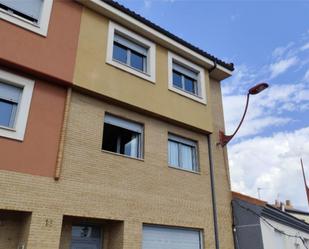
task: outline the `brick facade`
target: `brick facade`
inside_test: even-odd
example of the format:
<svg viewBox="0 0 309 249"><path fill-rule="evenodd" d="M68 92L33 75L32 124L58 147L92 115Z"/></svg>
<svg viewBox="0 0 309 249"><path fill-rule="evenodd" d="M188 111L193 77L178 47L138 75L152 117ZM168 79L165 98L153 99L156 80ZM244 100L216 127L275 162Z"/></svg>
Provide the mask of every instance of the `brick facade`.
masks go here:
<svg viewBox="0 0 309 249"><path fill-rule="evenodd" d="M118 239L111 240L107 248L121 248L136 249L141 248L141 231L143 223L194 228L199 228L203 230L205 248L214 248L213 222L208 153L206 136L159 120L154 118L125 109L73 91L70 107L67 131L65 139L64 155L59 182L51 178L29 175L1 170L0 179L2 200L0 204L0 209L32 211L32 215L27 249L38 249L43 247L50 249L67 249L69 244L70 236L63 234L66 222L62 222L64 215L97 219L103 222L114 221L123 221L123 226L108 226L108 232L106 236L117 235ZM115 114L144 124L144 159L140 160L125 157L101 150L104 112ZM214 153L217 199L221 248L232 248L231 222L229 201L230 196L228 180L222 150L214 145L213 149ZM200 173L192 173L168 167L167 148L168 131L198 141Z"/></svg>

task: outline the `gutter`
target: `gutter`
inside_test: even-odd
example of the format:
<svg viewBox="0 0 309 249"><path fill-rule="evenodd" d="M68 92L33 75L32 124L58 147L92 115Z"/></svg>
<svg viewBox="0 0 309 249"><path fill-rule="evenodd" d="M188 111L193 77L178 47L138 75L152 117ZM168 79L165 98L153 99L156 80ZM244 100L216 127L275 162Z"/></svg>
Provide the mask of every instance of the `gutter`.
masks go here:
<svg viewBox="0 0 309 249"><path fill-rule="evenodd" d="M219 242L218 229L217 213L216 200L215 187L214 168L212 155L211 142L211 134L207 135L208 151L209 156L210 174L211 191L212 199L213 214L214 226L215 245L215 248L218 249L220 248Z"/></svg>

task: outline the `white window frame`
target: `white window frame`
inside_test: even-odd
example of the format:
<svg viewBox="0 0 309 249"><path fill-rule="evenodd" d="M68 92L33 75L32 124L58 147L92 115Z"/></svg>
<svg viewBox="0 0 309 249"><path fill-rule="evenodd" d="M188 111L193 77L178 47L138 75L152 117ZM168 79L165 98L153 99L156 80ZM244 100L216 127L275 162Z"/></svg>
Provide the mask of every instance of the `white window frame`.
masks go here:
<svg viewBox="0 0 309 249"><path fill-rule="evenodd" d="M12 128L7 127L3 126L0 126L0 137L4 137L17 140L23 141L25 133L30 107L34 86L35 81L0 69L0 81L4 83L13 85L14 86L22 88L21 97L17 108L14 127Z"/></svg>
<svg viewBox="0 0 309 249"><path fill-rule="evenodd" d="M123 70L154 83L156 79L155 75L156 63L156 45L152 42L137 34L132 32L125 28L109 20L108 36L107 47L107 54L106 63L107 63ZM128 39L147 48L148 52L146 59L147 63L146 64L146 73L133 68L128 65L124 64L113 59L113 52L114 36L116 32Z"/></svg>
<svg viewBox="0 0 309 249"><path fill-rule="evenodd" d="M186 138L170 133L168 133L168 163L169 167L191 172L198 173L200 172L199 161L198 145L197 141L196 141ZM169 152L170 154L169 147L169 142L170 140L174 142L192 147L195 149L194 153L195 161L195 165L193 165L193 169L192 170L186 169L181 167L181 165L171 165L169 162ZM178 155L180 158L180 151L178 146ZM178 160L179 162L179 157Z"/></svg>
<svg viewBox="0 0 309 249"><path fill-rule="evenodd" d="M38 34L46 37L47 36L50 17L53 3L53 0L44 0L42 6L40 17L37 24L33 23L30 21L20 16L2 9L0 7L0 19L2 19L12 23L23 28L31 31Z"/></svg>
<svg viewBox="0 0 309 249"><path fill-rule="evenodd" d="M206 97L206 93L205 74L205 70L201 67L191 62L186 59L175 54L169 51L168 54L168 86L169 90L173 91L179 94L199 102L205 104L207 104ZM192 94L174 86L173 83L173 63L179 64L180 65L193 71L197 73L197 81L198 95Z"/></svg>

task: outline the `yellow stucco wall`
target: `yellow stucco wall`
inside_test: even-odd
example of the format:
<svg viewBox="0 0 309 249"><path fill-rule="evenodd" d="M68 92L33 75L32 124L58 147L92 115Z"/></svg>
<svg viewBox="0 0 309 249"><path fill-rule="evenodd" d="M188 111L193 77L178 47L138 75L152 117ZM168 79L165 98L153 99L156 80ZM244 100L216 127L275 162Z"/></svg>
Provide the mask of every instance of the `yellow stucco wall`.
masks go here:
<svg viewBox="0 0 309 249"><path fill-rule="evenodd" d="M209 100L206 105L190 99L172 91L168 90L168 50L156 43L156 82L152 83L106 63L106 57L109 19L89 9L84 8L82 18L74 78L74 84L76 85L142 109L147 111L197 128L205 131L212 132L212 123L210 103ZM205 70L206 97L210 96L209 78L208 71Z"/></svg>

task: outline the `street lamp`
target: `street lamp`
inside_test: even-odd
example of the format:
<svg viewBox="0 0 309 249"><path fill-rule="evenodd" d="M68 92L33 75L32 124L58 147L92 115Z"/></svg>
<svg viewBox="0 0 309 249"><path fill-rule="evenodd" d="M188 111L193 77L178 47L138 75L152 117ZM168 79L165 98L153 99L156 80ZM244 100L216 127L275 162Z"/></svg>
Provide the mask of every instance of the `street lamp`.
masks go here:
<svg viewBox="0 0 309 249"><path fill-rule="evenodd" d="M233 138L238 131L241 126L243 122L248 109L249 99L250 95L255 95L261 92L267 88L268 88L269 85L266 83L260 83L256 85L248 90L246 104L244 112L240 122L238 126L232 135L224 135L226 134L222 131L219 131L219 144L223 147Z"/></svg>

